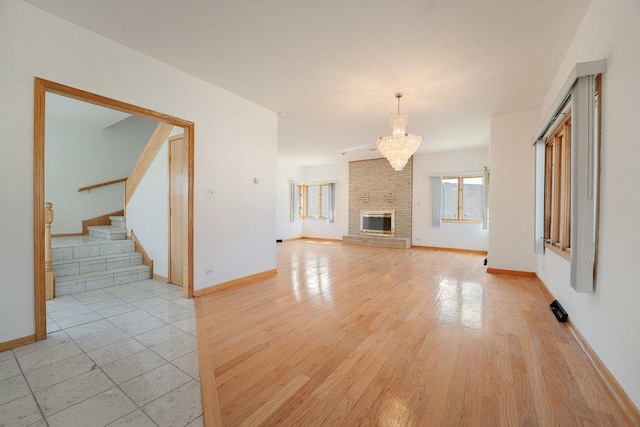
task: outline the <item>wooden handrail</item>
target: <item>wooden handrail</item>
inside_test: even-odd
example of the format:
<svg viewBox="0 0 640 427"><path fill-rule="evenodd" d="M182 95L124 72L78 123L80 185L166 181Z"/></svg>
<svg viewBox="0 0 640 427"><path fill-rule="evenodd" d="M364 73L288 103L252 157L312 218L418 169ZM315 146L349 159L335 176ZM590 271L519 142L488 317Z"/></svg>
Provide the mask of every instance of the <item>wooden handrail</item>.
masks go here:
<svg viewBox="0 0 640 427"><path fill-rule="evenodd" d="M52 209L52 203L47 202L44 209L45 233L45 254L44 258L45 260L45 281L46 299L49 300L55 298L55 282L52 267L51 229L51 224L54 219L54 213Z"/></svg>
<svg viewBox="0 0 640 427"><path fill-rule="evenodd" d="M122 182L127 182L125 181L129 178L126 177L110 181L100 183L89 186L79 188L77 192L88 191L97 188L114 184Z"/></svg>

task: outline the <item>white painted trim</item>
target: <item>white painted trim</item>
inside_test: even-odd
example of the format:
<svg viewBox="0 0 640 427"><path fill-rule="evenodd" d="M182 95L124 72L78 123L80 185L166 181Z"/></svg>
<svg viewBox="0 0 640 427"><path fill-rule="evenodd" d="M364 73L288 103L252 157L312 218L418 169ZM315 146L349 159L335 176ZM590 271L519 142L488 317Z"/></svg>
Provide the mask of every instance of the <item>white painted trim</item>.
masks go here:
<svg viewBox="0 0 640 427"><path fill-rule="evenodd" d="M535 145L537 141L543 138L548 130L555 121L557 116L564 107L568 99L571 95L571 91L577 79L581 77L600 74L605 72L607 67L607 61L605 59L581 63L576 64L549 110L542 121L536 132L532 141L532 145Z"/></svg>

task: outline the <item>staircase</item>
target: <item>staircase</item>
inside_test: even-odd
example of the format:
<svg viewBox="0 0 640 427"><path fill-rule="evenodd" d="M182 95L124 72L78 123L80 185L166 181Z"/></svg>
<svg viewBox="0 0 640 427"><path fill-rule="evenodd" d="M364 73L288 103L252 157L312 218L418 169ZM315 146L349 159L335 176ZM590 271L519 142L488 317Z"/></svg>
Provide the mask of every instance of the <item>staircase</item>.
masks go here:
<svg viewBox="0 0 640 427"><path fill-rule="evenodd" d="M89 236L61 237L52 239L52 267L55 278L56 295L63 295L115 286L151 278L150 266L142 265L142 254L135 252L134 242L126 239L127 231L124 225L124 217L118 216L110 216L111 226L88 226Z"/></svg>

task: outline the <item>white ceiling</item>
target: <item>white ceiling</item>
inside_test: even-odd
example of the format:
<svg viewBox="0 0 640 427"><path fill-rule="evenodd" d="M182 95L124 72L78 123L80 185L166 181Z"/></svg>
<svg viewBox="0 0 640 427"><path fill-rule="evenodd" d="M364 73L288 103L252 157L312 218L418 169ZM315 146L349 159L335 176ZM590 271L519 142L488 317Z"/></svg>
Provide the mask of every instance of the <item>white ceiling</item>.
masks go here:
<svg viewBox="0 0 640 427"><path fill-rule="evenodd" d="M298 165L327 164L379 156L368 152L380 136L390 133L389 118L396 110L395 92L404 91L401 110L409 117L408 132L426 137L419 151L426 152L487 146L491 115L537 109L587 9L591 0L272 0L268 1L174 0L27 0L29 3L185 71L282 114L278 126L278 155Z"/></svg>

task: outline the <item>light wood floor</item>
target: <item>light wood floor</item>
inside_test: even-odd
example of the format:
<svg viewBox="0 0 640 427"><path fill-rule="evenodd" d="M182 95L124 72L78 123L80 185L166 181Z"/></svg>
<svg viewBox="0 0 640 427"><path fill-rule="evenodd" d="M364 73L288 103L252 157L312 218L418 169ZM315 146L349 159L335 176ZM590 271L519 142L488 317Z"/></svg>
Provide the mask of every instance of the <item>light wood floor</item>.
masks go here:
<svg viewBox="0 0 640 427"><path fill-rule="evenodd" d="M536 279L486 275L482 255L438 251L381 249L343 245L339 243L301 240L278 244L278 274L272 278L198 298L196 305L201 346L206 343L215 379L209 374L219 401L219 413L224 425L342 426L365 425L396 426L457 426L461 425L618 426L634 425L616 403L566 326L558 323L548 308L548 300Z"/></svg>

